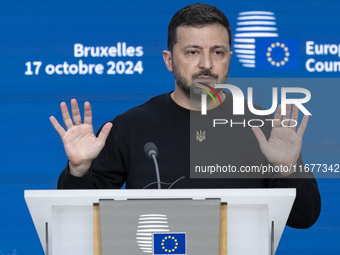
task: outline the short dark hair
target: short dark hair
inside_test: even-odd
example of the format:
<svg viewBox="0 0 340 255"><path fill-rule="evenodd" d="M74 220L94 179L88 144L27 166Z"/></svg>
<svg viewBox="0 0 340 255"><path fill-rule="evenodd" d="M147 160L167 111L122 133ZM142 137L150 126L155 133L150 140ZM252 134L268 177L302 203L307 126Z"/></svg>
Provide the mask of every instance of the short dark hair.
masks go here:
<svg viewBox="0 0 340 255"><path fill-rule="evenodd" d="M184 26L201 27L212 24L219 24L223 26L227 29L229 37L229 44L231 48L231 31L229 22L225 14L214 6L200 3L195 3L197 4L192 4L187 6L180 10L175 13L170 22L168 28L168 48L172 53L174 45L177 43L177 27Z"/></svg>

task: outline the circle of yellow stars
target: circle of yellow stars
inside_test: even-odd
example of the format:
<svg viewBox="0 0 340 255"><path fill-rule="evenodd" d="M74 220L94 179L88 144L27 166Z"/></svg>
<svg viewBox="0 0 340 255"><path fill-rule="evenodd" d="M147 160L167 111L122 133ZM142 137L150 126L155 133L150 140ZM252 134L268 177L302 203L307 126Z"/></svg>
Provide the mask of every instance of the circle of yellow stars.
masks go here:
<svg viewBox="0 0 340 255"><path fill-rule="evenodd" d="M165 252L172 253L170 252L175 252L176 248L177 250L178 243L177 239L174 238L176 237L173 237L169 235L169 236L164 238L163 240L162 238L162 242L161 244L162 248ZM167 248L165 248L164 243L169 240L174 242L172 243L174 244L172 248L171 249Z"/></svg>
<svg viewBox="0 0 340 255"><path fill-rule="evenodd" d="M270 47L267 48L267 52L266 54L268 62L273 66L279 67L285 65L286 62L288 62L290 54L289 52L289 48L283 43L277 42L276 43L272 43ZM280 48L284 50L284 57L282 60L278 61L274 61L272 58L271 54L274 48Z"/></svg>

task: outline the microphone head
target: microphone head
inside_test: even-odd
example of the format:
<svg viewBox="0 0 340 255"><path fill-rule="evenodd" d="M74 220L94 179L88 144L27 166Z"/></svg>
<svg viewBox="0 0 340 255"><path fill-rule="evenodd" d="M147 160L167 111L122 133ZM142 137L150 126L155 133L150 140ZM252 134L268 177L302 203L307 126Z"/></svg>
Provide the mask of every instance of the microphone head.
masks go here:
<svg viewBox="0 0 340 255"><path fill-rule="evenodd" d="M153 142L149 142L144 145L144 151L147 157L152 158L152 155L158 156L158 150L156 146Z"/></svg>

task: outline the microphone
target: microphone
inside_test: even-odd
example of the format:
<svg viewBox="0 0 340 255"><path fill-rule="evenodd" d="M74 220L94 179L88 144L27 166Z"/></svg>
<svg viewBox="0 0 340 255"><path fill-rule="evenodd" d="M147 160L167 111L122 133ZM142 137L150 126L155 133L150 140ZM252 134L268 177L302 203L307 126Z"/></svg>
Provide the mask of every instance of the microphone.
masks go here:
<svg viewBox="0 0 340 255"><path fill-rule="evenodd" d="M159 172L158 163L156 158L158 155L158 150L155 144L151 142L149 142L144 145L144 151L146 155L148 158L152 158L154 162L155 166L157 181L158 190L159 189L161 189L161 185Z"/></svg>
<svg viewBox="0 0 340 255"><path fill-rule="evenodd" d="M148 158L152 158L152 155L158 156L158 150L155 144L151 142L149 142L144 145L144 150L146 154L146 155Z"/></svg>

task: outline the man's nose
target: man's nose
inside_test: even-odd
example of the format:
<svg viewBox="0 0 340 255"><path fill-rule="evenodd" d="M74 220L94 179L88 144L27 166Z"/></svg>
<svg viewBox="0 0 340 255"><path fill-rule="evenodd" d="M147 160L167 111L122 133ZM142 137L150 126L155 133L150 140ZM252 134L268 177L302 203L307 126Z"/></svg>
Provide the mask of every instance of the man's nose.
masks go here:
<svg viewBox="0 0 340 255"><path fill-rule="evenodd" d="M203 55L202 53L200 59L199 64L199 68L204 69L210 70L213 66L213 64L211 54L205 53Z"/></svg>

